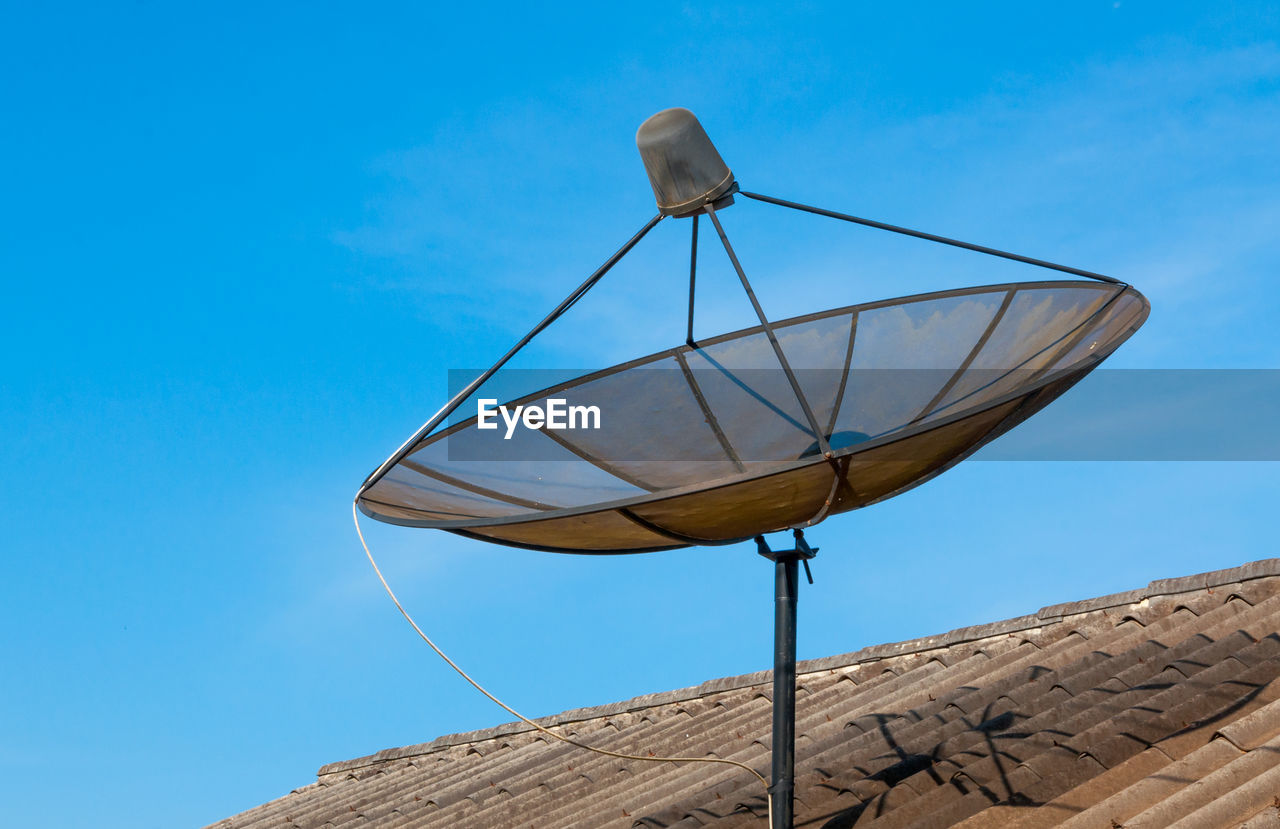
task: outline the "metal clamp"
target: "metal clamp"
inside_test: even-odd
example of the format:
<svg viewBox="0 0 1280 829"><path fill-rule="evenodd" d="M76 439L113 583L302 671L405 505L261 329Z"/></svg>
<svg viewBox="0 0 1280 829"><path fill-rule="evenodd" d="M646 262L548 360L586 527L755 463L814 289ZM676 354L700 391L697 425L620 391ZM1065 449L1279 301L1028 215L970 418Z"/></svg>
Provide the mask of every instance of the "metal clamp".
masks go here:
<svg viewBox="0 0 1280 829"><path fill-rule="evenodd" d="M811 586L814 582L808 561L817 555L819 548L810 546L806 540L802 529L797 528L793 530L795 548L788 550L772 550L763 535L756 535L755 540L758 554L774 562L796 560L803 564L808 582Z"/></svg>

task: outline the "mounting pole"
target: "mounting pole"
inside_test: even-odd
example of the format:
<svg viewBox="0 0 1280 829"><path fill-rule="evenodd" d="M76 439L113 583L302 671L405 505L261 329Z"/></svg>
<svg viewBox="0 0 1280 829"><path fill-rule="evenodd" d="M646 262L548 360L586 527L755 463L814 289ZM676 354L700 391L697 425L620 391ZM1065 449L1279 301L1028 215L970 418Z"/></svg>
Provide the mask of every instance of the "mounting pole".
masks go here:
<svg viewBox="0 0 1280 829"><path fill-rule="evenodd" d="M772 753L770 793L773 819L771 829L794 829L795 693L796 665L796 630L798 591L798 563L803 560L808 581L813 584L808 561L816 555L818 548L811 548L804 539L802 529L794 531L795 549L772 551L762 535L756 537L758 553L775 562L775 610L772 727Z"/></svg>

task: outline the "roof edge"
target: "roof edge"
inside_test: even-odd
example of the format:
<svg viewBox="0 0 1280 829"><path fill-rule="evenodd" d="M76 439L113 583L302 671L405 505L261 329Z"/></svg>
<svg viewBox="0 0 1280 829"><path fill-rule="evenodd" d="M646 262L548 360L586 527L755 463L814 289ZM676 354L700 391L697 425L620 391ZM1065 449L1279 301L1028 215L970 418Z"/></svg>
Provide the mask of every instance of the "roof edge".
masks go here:
<svg viewBox="0 0 1280 829"><path fill-rule="evenodd" d="M1146 587L1083 600L1046 606L1035 613L995 622L959 628L945 633L900 642L870 646L848 653L798 662L797 675L837 669L882 659L924 652L991 637L1039 628L1078 614L1135 604L1155 596L1169 596L1280 575L1280 558L1269 558L1247 563L1236 567L1176 578L1152 580ZM583 721L698 698L706 695L764 684L771 681L771 671L766 670L710 680L694 686L643 695L610 704L573 709L533 720L544 727ZM533 730L527 723L516 721L489 728L440 736L429 742L380 751L374 754L322 766L317 773L320 777L350 771L383 762L423 755L457 746Z"/></svg>

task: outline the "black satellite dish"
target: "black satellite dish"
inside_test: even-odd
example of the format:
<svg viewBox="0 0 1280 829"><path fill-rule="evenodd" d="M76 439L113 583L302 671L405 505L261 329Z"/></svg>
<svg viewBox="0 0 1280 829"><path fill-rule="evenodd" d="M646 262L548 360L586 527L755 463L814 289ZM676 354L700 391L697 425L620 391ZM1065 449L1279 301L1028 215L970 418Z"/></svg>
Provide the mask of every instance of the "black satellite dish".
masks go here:
<svg viewBox="0 0 1280 829"><path fill-rule="evenodd" d="M1136 289L1111 277L741 190L692 112L672 108L650 117L636 137L660 212L495 364L468 385L363 482L355 502L370 517L394 524L447 530L464 536L538 550L581 553L629 553L756 540L760 553L774 561L777 585L771 809L774 829L791 829L794 746L795 623L798 565L815 555L802 531L829 516L885 500L937 475L1045 406L1091 371L1145 322L1150 306ZM833 309L781 321L768 321L717 216L736 195L1085 277L1090 281L1033 281L945 291ZM657 223L667 217L692 219L689 328L685 344L503 403L510 411L536 409L545 416L530 428L498 428L477 416L437 428L535 336L572 306ZM699 218L709 218L757 314L759 326L696 342L691 337ZM558 404L563 413L598 411L595 428L556 430L546 420ZM793 530L794 548L772 551L763 534Z"/></svg>

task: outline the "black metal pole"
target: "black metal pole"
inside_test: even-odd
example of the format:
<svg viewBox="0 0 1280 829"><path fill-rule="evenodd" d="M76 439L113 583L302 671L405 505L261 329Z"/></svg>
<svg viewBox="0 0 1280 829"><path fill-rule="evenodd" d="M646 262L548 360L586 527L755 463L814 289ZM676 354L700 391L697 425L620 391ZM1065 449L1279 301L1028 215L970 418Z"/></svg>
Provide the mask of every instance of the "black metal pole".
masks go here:
<svg viewBox="0 0 1280 829"><path fill-rule="evenodd" d="M796 665L796 630L798 587L798 554L779 553L775 559L775 635L773 681L772 762L771 787L773 822L771 829L792 829L794 821L795 691Z"/></svg>
<svg viewBox="0 0 1280 829"><path fill-rule="evenodd" d="M758 554L775 562L775 616L772 721L772 749L770 794L772 818L771 829L794 829L794 817L796 639L798 591L798 565L803 561L809 584L813 583L808 561L816 555L818 548L809 546L801 529L793 529L795 547L789 550L772 550L762 535L755 538Z"/></svg>

